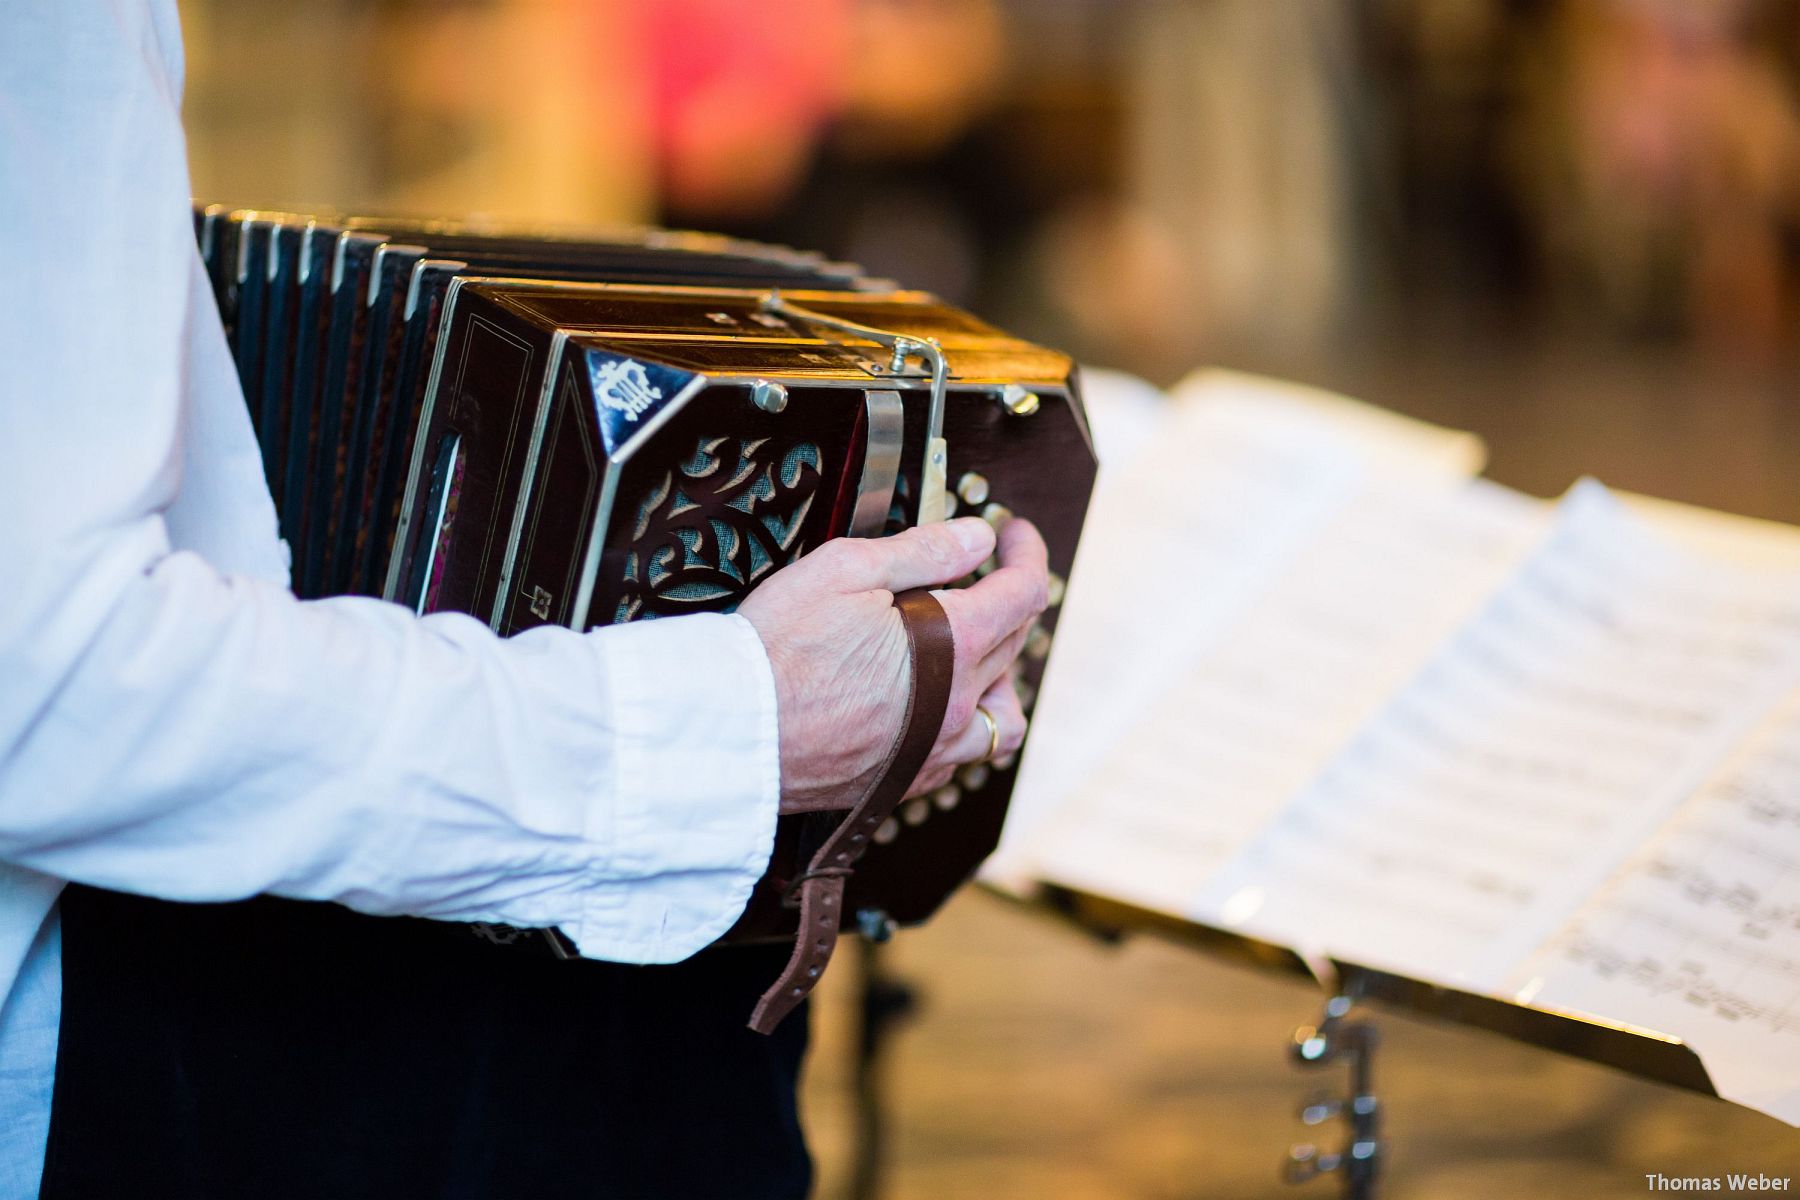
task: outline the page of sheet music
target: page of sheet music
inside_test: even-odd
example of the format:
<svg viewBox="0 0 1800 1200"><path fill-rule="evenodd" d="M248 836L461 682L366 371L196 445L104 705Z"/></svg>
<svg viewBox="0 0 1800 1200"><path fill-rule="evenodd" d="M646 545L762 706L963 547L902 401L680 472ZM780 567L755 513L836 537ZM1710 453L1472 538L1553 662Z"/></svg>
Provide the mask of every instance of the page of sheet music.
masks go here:
<svg viewBox="0 0 1800 1200"><path fill-rule="evenodd" d="M1510 579L1379 712L1317 778L1192 902L1191 916L1299 948L1478 990L1491 990L1640 844L1795 677L1800 648L1800 588L1714 567L1656 538L1598 485L1583 484L1561 503L1551 534Z"/></svg>
<svg viewBox="0 0 1800 1200"><path fill-rule="evenodd" d="M1033 716L1034 736L1022 766L1001 848L982 873L988 881L1017 888L1026 877L1020 850L1039 819L1058 808L1189 661L1359 488L1377 464L1405 463L1410 470L1461 479L1480 467L1480 445L1467 435L1392 416L1298 420L1294 401L1262 395L1255 379L1222 373L1213 386L1189 389L1122 472L1103 466L1044 686ZM1109 417L1098 407L1092 417L1100 429ZM1368 407L1343 400L1346 414Z"/></svg>
<svg viewBox="0 0 1800 1200"><path fill-rule="evenodd" d="M1800 693L1794 693L1648 843L1508 984L1520 1001L1587 1013L1681 1037L1698 1052L1722 1095L1800 1125Z"/></svg>
<svg viewBox="0 0 1800 1200"><path fill-rule="evenodd" d="M1090 771L1176 666L1283 561L1363 473L1363 463L1331 438L1277 436L1241 415L1202 406L1171 411L1156 448L1140 455L1131 471L1103 476L1091 506L1073 578L1058 622L1053 653L1032 721L1035 731L1054 731L1054 736L1034 736L1026 754L1008 818L1007 842L988 871L992 878L1037 813L1049 811L1064 800L1068 782Z"/></svg>
<svg viewBox="0 0 1800 1200"><path fill-rule="evenodd" d="M1041 877L1179 914L1211 873L1242 847L1317 773L1371 713L1497 585L1544 532L1549 506L1489 483L1413 473L1394 473L1366 484L1326 522L1244 613L1189 662L1097 769L1033 838L1029 851Z"/></svg>
<svg viewBox="0 0 1800 1200"><path fill-rule="evenodd" d="M1486 445L1474 434L1421 421L1363 401L1307 385L1220 368L1206 368L1191 373L1172 389L1169 396L1178 406L1203 407L1251 422L1271 436L1332 438L1375 467L1409 470L1432 469L1467 479L1479 473L1486 461Z"/></svg>
<svg viewBox="0 0 1800 1200"><path fill-rule="evenodd" d="M1659 498L1615 491L1628 510L1674 542L1716 562L1759 570L1800 571L1800 527L1713 510Z"/></svg>

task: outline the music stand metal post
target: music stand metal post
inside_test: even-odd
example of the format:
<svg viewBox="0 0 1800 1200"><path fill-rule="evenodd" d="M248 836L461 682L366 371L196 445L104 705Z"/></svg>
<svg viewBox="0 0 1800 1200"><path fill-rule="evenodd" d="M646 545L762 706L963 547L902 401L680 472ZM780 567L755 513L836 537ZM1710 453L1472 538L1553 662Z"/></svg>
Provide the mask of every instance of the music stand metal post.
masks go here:
<svg viewBox="0 0 1800 1200"><path fill-rule="evenodd" d="M1373 1060L1379 1034L1367 1014L1352 1021L1351 1014L1365 983L1358 978L1328 1000L1319 1024L1295 1029L1290 1052L1297 1065L1311 1070L1341 1064L1349 1067L1349 1092L1343 1098L1317 1093L1299 1109L1300 1120L1310 1127L1341 1118L1346 1126L1346 1139L1338 1150L1323 1150L1311 1142L1291 1146L1281 1172L1290 1184L1337 1177L1345 1200L1374 1200L1381 1152L1380 1106L1373 1090ZM885 1085L884 1061L888 1044L897 1027L918 1011L918 986L894 975L882 962L895 925L877 912L860 912L856 959L856 1040L852 1069L852 1103L855 1121L848 1200L878 1200L886 1167L889 1100ZM1092 938L1115 945L1132 931L1173 931L1187 923L1064 888L1047 886L1031 901L997 888L991 894L1056 918ZM1308 965L1290 950L1201 926L1182 928L1181 939L1220 956L1281 973L1317 979Z"/></svg>
<svg viewBox="0 0 1800 1200"><path fill-rule="evenodd" d="M1330 958L1316 968L1289 948L1075 888L1041 882L1030 897L990 887L992 893L1107 941L1119 941L1128 933L1151 933L1201 950L1216 958L1309 980L1330 994L1321 1023L1296 1030L1290 1052L1307 1069L1337 1062L1351 1067L1349 1095L1310 1102L1302 1107L1301 1120L1314 1125L1339 1116L1347 1123L1349 1136L1341 1151L1325 1152L1303 1145L1292 1148L1282 1173L1294 1183L1336 1174L1350 1200L1372 1200L1381 1156L1380 1106L1372 1090L1372 1060L1378 1038L1367 1017L1349 1020L1353 1007L1381 1006L1486 1030L1525 1044L1609 1066L1635 1076L1715 1097L1719 1094L1698 1054L1680 1038L1583 1014L1529 1005L1411 978L1344 959Z"/></svg>
<svg viewBox="0 0 1800 1200"><path fill-rule="evenodd" d="M852 1108L856 1117L847 1200L877 1200L882 1190L882 1180L886 1167L888 1111L884 1066L886 1048L895 1029L916 1011L919 1001L917 987L884 968L885 946L893 933L893 924L876 914L857 914L862 936L856 940L856 1044L852 1068Z"/></svg>
<svg viewBox="0 0 1800 1200"><path fill-rule="evenodd" d="M1377 1028L1370 1019L1350 1020L1356 998L1341 992L1326 1002L1324 1017L1317 1026L1302 1026L1294 1031L1291 1052L1296 1063L1309 1069L1340 1063L1349 1065L1349 1093L1344 1096L1316 1095L1302 1106L1299 1117L1309 1127L1340 1118L1347 1127L1347 1139L1340 1150L1322 1150L1313 1142L1291 1146L1284 1170L1286 1182L1299 1184L1337 1173L1345 1200L1373 1200L1382 1152L1379 1102L1373 1090L1373 1057L1379 1040Z"/></svg>

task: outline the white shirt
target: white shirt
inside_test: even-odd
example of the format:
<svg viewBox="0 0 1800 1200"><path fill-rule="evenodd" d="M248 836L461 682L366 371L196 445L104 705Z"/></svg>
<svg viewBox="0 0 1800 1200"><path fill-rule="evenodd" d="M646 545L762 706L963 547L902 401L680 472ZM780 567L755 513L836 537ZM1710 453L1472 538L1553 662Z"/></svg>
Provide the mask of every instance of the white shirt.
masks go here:
<svg viewBox="0 0 1800 1200"><path fill-rule="evenodd" d="M222 900L264 893L340 902L364 911L562 928L587 956L646 963L685 959L733 924L770 855L780 787L773 674L756 632L739 616L690 616L580 634L543 628L503 641L466 616L419 617L372 599L296 602L241 394L194 246L180 108L181 50L174 0L0 0L0 666L0 1198L35 1196L41 1169L61 988L55 901L65 880L185 900Z"/></svg>

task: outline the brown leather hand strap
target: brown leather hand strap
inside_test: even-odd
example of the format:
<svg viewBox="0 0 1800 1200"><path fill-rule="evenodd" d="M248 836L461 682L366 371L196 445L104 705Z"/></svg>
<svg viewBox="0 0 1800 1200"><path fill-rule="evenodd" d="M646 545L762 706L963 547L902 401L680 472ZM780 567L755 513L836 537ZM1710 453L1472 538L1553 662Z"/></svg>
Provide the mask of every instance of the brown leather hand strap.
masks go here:
<svg viewBox="0 0 1800 1200"><path fill-rule="evenodd" d="M846 877L869 844L873 833L894 811L923 766L938 738L949 699L954 666L954 641L949 621L940 603L926 590L898 594L894 599L908 638L911 663L908 704L899 737L872 785L823 844L796 883L800 898L799 929L793 954L779 979L761 999L749 1020L750 1029L768 1034L801 1002L822 975L834 949L841 919Z"/></svg>

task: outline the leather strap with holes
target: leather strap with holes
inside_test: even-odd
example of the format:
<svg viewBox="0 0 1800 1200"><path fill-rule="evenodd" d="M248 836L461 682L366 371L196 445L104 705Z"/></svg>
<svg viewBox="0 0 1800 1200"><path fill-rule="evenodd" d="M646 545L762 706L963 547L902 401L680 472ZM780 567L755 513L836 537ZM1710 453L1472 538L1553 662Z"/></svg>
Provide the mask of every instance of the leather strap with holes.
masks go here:
<svg viewBox="0 0 1800 1200"><path fill-rule="evenodd" d="M835 947L841 920L846 880L877 829L894 811L927 759L941 729L949 699L954 666L954 641L949 621L940 603L926 590L899 593L894 599L907 635L911 663L908 703L900 734L871 787L824 842L794 885L799 895L799 927L794 952L778 980L762 997L748 1022L751 1029L767 1035L806 997L823 973Z"/></svg>

